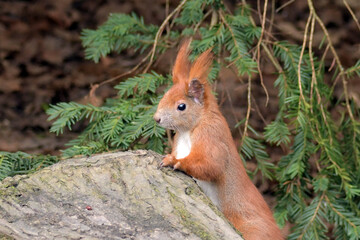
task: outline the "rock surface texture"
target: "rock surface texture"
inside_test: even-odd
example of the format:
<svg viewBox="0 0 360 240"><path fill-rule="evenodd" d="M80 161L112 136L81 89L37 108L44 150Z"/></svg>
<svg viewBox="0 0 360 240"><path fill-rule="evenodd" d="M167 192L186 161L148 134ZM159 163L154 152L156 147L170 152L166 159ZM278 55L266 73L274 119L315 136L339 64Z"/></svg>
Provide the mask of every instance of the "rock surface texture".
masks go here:
<svg viewBox="0 0 360 240"><path fill-rule="evenodd" d="M0 184L0 239L177 239L242 239L221 214L208 200L191 178L180 172L174 171L168 168L159 170L157 166L162 157L154 152L142 151L107 153L88 157L68 159L30 175L19 176L4 179Z"/></svg>

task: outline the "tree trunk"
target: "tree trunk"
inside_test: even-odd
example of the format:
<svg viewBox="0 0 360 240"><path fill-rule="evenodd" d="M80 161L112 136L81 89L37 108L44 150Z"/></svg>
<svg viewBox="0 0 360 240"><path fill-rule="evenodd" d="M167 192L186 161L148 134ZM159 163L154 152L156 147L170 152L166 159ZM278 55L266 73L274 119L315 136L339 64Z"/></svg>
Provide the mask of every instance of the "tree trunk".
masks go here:
<svg viewBox="0 0 360 240"><path fill-rule="evenodd" d="M161 156L151 151L139 150L140 151L108 153L86 157L64 160L52 166L43 169L33 174L4 179L0 184L0 239L138 239L242 239L234 229L201 191L191 178L180 172L167 168L157 169L157 165L161 160Z"/></svg>

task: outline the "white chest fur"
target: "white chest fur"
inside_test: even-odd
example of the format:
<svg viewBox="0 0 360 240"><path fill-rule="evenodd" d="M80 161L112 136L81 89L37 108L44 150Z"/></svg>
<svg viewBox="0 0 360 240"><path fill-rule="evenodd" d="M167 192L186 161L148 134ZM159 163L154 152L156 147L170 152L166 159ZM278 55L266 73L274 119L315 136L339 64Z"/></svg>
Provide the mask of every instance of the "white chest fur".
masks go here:
<svg viewBox="0 0 360 240"><path fill-rule="evenodd" d="M179 134L176 147L176 158L179 159L187 157L190 154L191 150L191 145L190 133L188 132L182 132L184 133L179 133ZM217 188L215 184L210 182L195 179L197 183L203 191L210 199L216 206L220 208L220 203L219 201Z"/></svg>
<svg viewBox="0 0 360 240"><path fill-rule="evenodd" d="M177 138L176 153L176 158L179 159L184 158L190 154L191 149L191 145L190 132L182 132L184 133L179 133L178 140Z"/></svg>

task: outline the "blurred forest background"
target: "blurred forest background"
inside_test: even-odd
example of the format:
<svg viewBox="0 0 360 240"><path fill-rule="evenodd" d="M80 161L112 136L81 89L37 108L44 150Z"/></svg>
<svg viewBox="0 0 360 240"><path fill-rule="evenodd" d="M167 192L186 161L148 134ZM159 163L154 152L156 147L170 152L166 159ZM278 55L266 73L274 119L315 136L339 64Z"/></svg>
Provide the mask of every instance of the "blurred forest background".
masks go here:
<svg viewBox="0 0 360 240"><path fill-rule="evenodd" d="M109 13L129 13L134 12L139 16L143 16L145 23L160 25L166 16L166 0L94 0L90 1L72 0L52 1L46 0L24 1L11 0L7 1L0 0L0 151L24 151L30 153L58 154L59 149L63 149L65 143L74 138L77 132L81 131L82 126L77 125L73 131L57 137L49 131L50 123L45 112L49 104L73 101L85 103L91 85L101 82L127 71L136 65L143 57L130 51L124 52L120 55L114 54L101 60L99 64L84 59L84 50L81 45L80 34L84 28L95 29L107 19ZM356 24L341 0L318 0L313 2L318 13L328 29L336 49L345 67L353 66L360 57L360 34ZM274 24L272 30L275 37L301 45L303 40L303 31L308 15L307 1L293 1L283 0L275 2ZM247 104L246 99L247 85L240 81L235 73L225 69L221 74L217 90L221 108L232 129L236 122L245 117ZM258 79L254 79L252 116L250 125L260 130L274 119L278 110L277 105L277 92L273 85L275 80L274 69L264 60L261 65L264 78L264 83L269 92L270 98L269 104L265 107L266 97ZM155 64L154 71L165 74L170 72L177 48L174 51L161 57ZM117 91L112 88L122 80L118 80L109 84L105 84L96 91L96 96L102 99L116 95ZM350 96L360 102L360 78L353 77L349 83ZM360 2L356 0L347 1L358 18L360 18ZM322 31L317 31L314 36L315 46L321 41L323 36ZM225 1L229 9L235 8L238 1ZM169 1L170 12L178 5L179 1ZM325 61L330 69L333 59L329 53ZM247 1L256 10L257 0ZM259 17L254 11L254 20L259 21ZM342 94L342 89L337 89L338 94ZM239 137L235 130L234 137ZM274 157L275 153L269 153Z"/></svg>
<svg viewBox="0 0 360 240"><path fill-rule="evenodd" d="M84 59L84 50L81 44L80 33L85 28L95 29L107 19L109 13L134 13L143 17L146 24L160 25L168 14L178 5L180 1L152 0L94 0L90 1L72 0L51 1L47 0L22 1L14 0L0 0L0 151L36 153L58 155L60 150L65 148L65 144L85 128L83 124L75 124L74 131L58 136L48 131L51 125L45 113L50 104L73 101L87 103L91 86L128 71L138 64L144 57L131 51L125 51L120 54L113 54L101 59L98 64ZM342 0L316 0L314 4L319 16L327 27L337 52L345 68L353 66L360 57L360 31ZM216 88L221 109L228 121L237 143L242 136L234 127L237 122L245 117L247 108L247 85L231 68L222 70ZM271 27L272 35L278 39L301 45L304 37L303 33L309 13L307 1L282 0L280 1L269 1L273 8L274 23ZM253 78L251 126L260 131L275 118L278 110L278 102L277 91L274 87L275 71L271 64L262 59L261 66L265 85L269 93L269 102L266 106L266 95L258 77ZM157 73L170 74L177 48L160 57L152 67ZM122 81L121 79L103 85L96 90L96 99L100 102L105 98L116 96L117 91L112 87ZM349 82L349 96L360 105L360 77L354 77ZM358 19L360 19L360 0L347 0ZM272 161L278 161L284 150L275 146L269 153ZM314 31L314 45L319 45L323 38L322 31ZM327 71L334 64L332 54L327 54L325 61ZM271 183L262 183L260 189L264 195L271 187ZM228 9L234 9L239 1L224 1ZM255 10L259 3L262 7L262 1L251 0L247 1ZM343 90L339 84L334 94L341 98ZM258 13L254 11L253 15L257 25L261 25ZM248 170L255 168L255 162L247 165ZM330 81L332 73L326 76L325 81ZM275 199L270 196L267 200L271 202ZM261 183L261 177L253 181ZM269 7L269 17L272 12ZM337 114L335 108L332 114Z"/></svg>

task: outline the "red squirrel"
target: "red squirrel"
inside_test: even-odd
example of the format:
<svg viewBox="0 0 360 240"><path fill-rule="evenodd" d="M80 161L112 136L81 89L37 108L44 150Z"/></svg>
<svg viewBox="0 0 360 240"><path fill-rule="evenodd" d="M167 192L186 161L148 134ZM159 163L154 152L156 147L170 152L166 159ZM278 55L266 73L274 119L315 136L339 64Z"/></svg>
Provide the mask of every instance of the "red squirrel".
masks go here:
<svg viewBox="0 0 360 240"><path fill-rule="evenodd" d="M210 49L200 55L192 65L189 61L189 40L181 46L173 68L173 85L163 97L159 103L154 119L160 126L176 131L172 152L163 159L160 166L169 166L182 171L196 179L197 183L224 214L227 219L241 232L246 240L252 240L256 239L263 240L273 240L284 239L274 219L271 211L263 198L248 176L239 155L227 123L220 111L216 100L207 81L207 76L212 63L213 56Z"/></svg>

